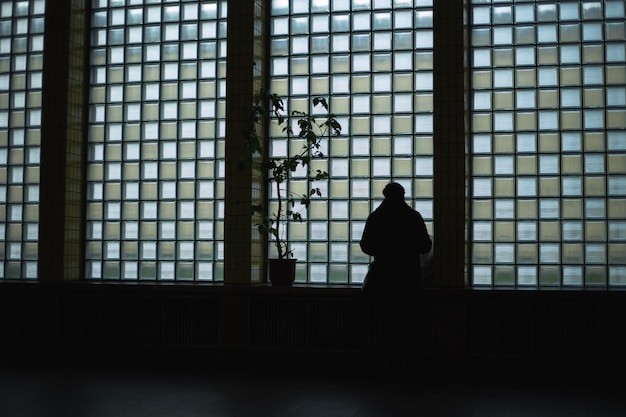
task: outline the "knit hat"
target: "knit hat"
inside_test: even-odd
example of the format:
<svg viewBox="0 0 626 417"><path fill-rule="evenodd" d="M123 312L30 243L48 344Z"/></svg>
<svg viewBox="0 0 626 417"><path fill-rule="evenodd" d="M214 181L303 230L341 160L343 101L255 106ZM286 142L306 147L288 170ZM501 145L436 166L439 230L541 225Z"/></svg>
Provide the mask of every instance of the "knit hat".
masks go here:
<svg viewBox="0 0 626 417"><path fill-rule="evenodd" d="M386 199L393 200L400 200L404 199L405 191L404 187L400 184L396 182L391 182L385 186L383 190L383 194Z"/></svg>

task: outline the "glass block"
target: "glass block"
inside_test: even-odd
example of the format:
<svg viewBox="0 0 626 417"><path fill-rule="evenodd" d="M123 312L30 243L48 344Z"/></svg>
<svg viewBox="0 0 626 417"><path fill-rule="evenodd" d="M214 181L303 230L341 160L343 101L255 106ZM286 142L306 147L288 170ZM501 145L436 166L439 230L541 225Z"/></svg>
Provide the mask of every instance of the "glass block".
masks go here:
<svg viewBox="0 0 626 417"><path fill-rule="evenodd" d="M195 277L195 270L193 262L176 262L176 279L186 281L193 281Z"/></svg>
<svg viewBox="0 0 626 417"><path fill-rule="evenodd" d="M330 262L334 263L339 262L339 263L348 261L348 247L347 243L330 243ZM342 269L346 271L345 265ZM346 278L347 281L347 277Z"/></svg>
<svg viewBox="0 0 626 417"><path fill-rule="evenodd" d="M585 129L600 129L604 128L604 112L597 110L584 110L583 113L583 121Z"/></svg>
<svg viewBox="0 0 626 417"><path fill-rule="evenodd" d="M473 6L472 9L472 21L474 25L484 25L491 24L491 12L489 7L485 6Z"/></svg>
<svg viewBox="0 0 626 417"><path fill-rule="evenodd" d="M609 276L609 285L617 287L621 287L626 285L626 267L617 265L610 265L608 269L609 269L608 278Z"/></svg>
<svg viewBox="0 0 626 417"><path fill-rule="evenodd" d="M37 204L25 204L24 207L23 214L24 212L23 220L27 222L37 222L39 219L39 205Z"/></svg>
<svg viewBox="0 0 626 417"><path fill-rule="evenodd" d="M104 247L104 258L107 259L120 259L120 242L118 241L106 241Z"/></svg>
<svg viewBox="0 0 626 417"><path fill-rule="evenodd" d="M578 266L563 266L563 286L583 286L583 271L582 267Z"/></svg>
<svg viewBox="0 0 626 417"><path fill-rule="evenodd" d="M532 244L524 243L522 244L518 244L516 249L517 255L517 263L522 264L537 264L539 260L538 248L538 244Z"/></svg>
<svg viewBox="0 0 626 417"><path fill-rule="evenodd" d="M25 227L25 237L24 235L25 240L34 241L38 239L39 235L39 226L38 224L34 224L30 223L32 224L26 224ZM0 234L0 238L2 238L4 234Z"/></svg>
<svg viewBox="0 0 626 417"><path fill-rule="evenodd" d="M346 180L330 180L329 183L328 197L332 199L337 198L349 198L349 182L346 178ZM354 162L352 170L354 171ZM364 163L367 165L367 162Z"/></svg>
<svg viewBox="0 0 626 417"><path fill-rule="evenodd" d="M521 197L533 197L537 195L536 184L536 179L529 177L518 177L517 180L517 195Z"/></svg>
<svg viewBox="0 0 626 417"><path fill-rule="evenodd" d="M420 49L427 50L432 49L434 44L434 35L432 30L416 30L414 33L415 43L415 47Z"/></svg>
<svg viewBox="0 0 626 417"><path fill-rule="evenodd" d="M538 284L537 269L535 266L518 266L517 271L517 282L519 286L535 286Z"/></svg>
<svg viewBox="0 0 626 417"><path fill-rule="evenodd" d="M626 244L612 243L608 245L608 261L609 265L624 264L624 259L626 259Z"/></svg>
<svg viewBox="0 0 626 417"><path fill-rule="evenodd" d="M517 222L517 240L522 241L533 241L537 240L537 224L534 222Z"/></svg>
<svg viewBox="0 0 626 417"><path fill-rule="evenodd" d="M120 238L120 226L121 226L120 222L105 222L104 225L103 231L104 231L103 237L108 240L119 240ZM94 229L95 232L98 229ZM102 226L101 223L100 226Z"/></svg>
<svg viewBox="0 0 626 417"><path fill-rule="evenodd" d="M158 270L157 268L158 274L157 279L162 280L173 280L175 277L175 262L158 262Z"/></svg>
<svg viewBox="0 0 626 417"><path fill-rule="evenodd" d="M138 266L137 262L123 262L122 265L122 279L137 279L138 277Z"/></svg>
<svg viewBox="0 0 626 417"><path fill-rule="evenodd" d="M298 283L298 278L301 281L306 281L307 274L309 278L309 282L314 283L327 283L327 267L325 263L323 264L308 264L308 275L307 270L304 265L300 274L296 273L297 277L296 280Z"/></svg>
<svg viewBox="0 0 626 417"><path fill-rule="evenodd" d="M177 255L177 259L188 260L194 260L194 243L190 241L183 241L177 243L177 248L178 252ZM193 271L193 268L190 269Z"/></svg>
<svg viewBox="0 0 626 417"><path fill-rule="evenodd" d="M581 218L583 215L583 206L581 200L577 199L564 199L561 206L562 208L562 218L572 219Z"/></svg>
<svg viewBox="0 0 626 417"><path fill-rule="evenodd" d="M543 265L539 267L539 285L547 287L557 287L561 285L561 268L558 266L547 266Z"/></svg>
<svg viewBox="0 0 626 417"><path fill-rule="evenodd" d="M309 262L326 262L328 259L328 254L327 252L328 248L326 245L319 243L311 243L307 246L309 246L309 257L307 258ZM301 253L302 251L297 252Z"/></svg>
<svg viewBox="0 0 626 417"><path fill-rule="evenodd" d="M472 78L474 89L492 88L492 81L491 72L485 71L474 71L472 74Z"/></svg>
<svg viewBox="0 0 626 417"><path fill-rule="evenodd" d="M582 196L582 177L562 177L562 194L565 196Z"/></svg>
<svg viewBox="0 0 626 417"><path fill-rule="evenodd" d="M560 161L558 155L539 155L539 174L558 174L560 171Z"/></svg>
<svg viewBox="0 0 626 417"><path fill-rule="evenodd" d="M537 158L534 156L518 156L516 163L517 173L519 175L533 175L537 173Z"/></svg>
<svg viewBox="0 0 626 417"><path fill-rule="evenodd" d="M607 240L606 227L606 223L602 221L588 221L585 225L585 237L587 241L592 242L604 242Z"/></svg>
<svg viewBox="0 0 626 417"><path fill-rule="evenodd" d="M334 241L346 241L350 240L350 236L349 231L348 222L344 221L337 222L330 222L330 239ZM336 216L332 218L342 218Z"/></svg>
<svg viewBox="0 0 626 417"><path fill-rule="evenodd" d="M562 248L562 262L566 264L581 264L584 260L584 254L583 245L579 244L564 244ZM568 283L580 285L582 280L582 272L581 268L564 266L563 270L564 272L564 285ZM567 272L571 275L567 276L566 272Z"/></svg>
<svg viewBox="0 0 626 417"><path fill-rule="evenodd" d="M499 265L494 267L494 271L493 286L511 286L515 285L516 281L515 267L511 266L503 266Z"/></svg>
<svg viewBox="0 0 626 417"><path fill-rule="evenodd" d="M476 47L483 46L489 46L491 43L491 28L474 28L471 34L472 46Z"/></svg>
<svg viewBox="0 0 626 417"><path fill-rule="evenodd" d="M481 243L477 243L472 246L472 264L488 264L493 262L493 245L489 244Z"/></svg>
<svg viewBox="0 0 626 417"><path fill-rule="evenodd" d="M622 130L626 129L626 111L622 110L611 110L611 109L607 111L606 120L606 129L618 129Z"/></svg>
<svg viewBox="0 0 626 417"><path fill-rule="evenodd" d="M587 244L585 247L585 262L588 264L602 264L606 263L607 256L606 251L606 245L602 244Z"/></svg>
<svg viewBox="0 0 626 417"><path fill-rule="evenodd" d="M476 286L482 286L487 285L489 286L493 284L492 269L490 266L480 266L474 265L472 269L472 284Z"/></svg>
<svg viewBox="0 0 626 417"><path fill-rule="evenodd" d="M473 222L473 229L472 234L475 241L492 241L492 222Z"/></svg>
<svg viewBox="0 0 626 417"><path fill-rule="evenodd" d="M607 283L607 274L606 267L602 266L586 266L584 274L585 274L585 287L606 287Z"/></svg>
<svg viewBox="0 0 626 417"><path fill-rule="evenodd" d="M410 158L396 158L393 162L393 176L410 176L412 173L412 162Z"/></svg>
<svg viewBox="0 0 626 417"><path fill-rule="evenodd" d="M172 260L176 259L176 243L174 242L163 241L159 241L157 245L158 247L158 256L157 254L159 260Z"/></svg>
<svg viewBox="0 0 626 417"><path fill-rule="evenodd" d="M434 162L432 157L414 157L415 163L415 169L414 174L417 176L433 176L433 164ZM479 189L480 194L486 191ZM478 184L479 188L484 185L480 183Z"/></svg>
<svg viewBox="0 0 626 417"><path fill-rule="evenodd" d="M499 153L513 153L515 148L514 145L513 135L505 133L500 133L494 136L494 152Z"/></svg>
<svg viewBox="0 0 626 417"><path fill-rule="evenodd" d="M349 268L350 274L350 281L347 283L352 284L361 285L368 270L368 266L363 264L350 264Z"/></svg>
<svg viewBox="0 0 626 417"><path fill-rule="evenodd" d="M582 45L582 63L587 65L592 64L599 64L605 62L605 47L602 45Z"/></svg>
<svg viewBox="0 0 626 417"><path fill-rule="evenodd" d="M515 225L513 222L497 221L495 223L494 241L501 242L509 242L515 240Z"/></svg>
<svg viewBox="0 0 626 417"><path fill-rule="evenodd" d="M536 108L536 96L534 91L530 90L530 91L523 90L516 92L516 104L518 108ZM524 130L530 130L526 126L522 125Z"/></svg>
<svg viewBox="0 0 626 417"><path fill-rule="evenodd" d="M433 81L434 83L433 74L431 71L418 71L413 78L414 78L414 81L409 77L403 74L394 74L394 89L397 91L412 91L414 88L420 91L433 91Z"/></svg>
<svg viewBox="0 0 626 417"><path fill-rule="evenodd" d="M578 174L582 173L582 159L581 155L563 155L561 159L562 159L561 164L561 169L563 173ZM566 147L566 139L564 136L563 146ZM579 143L575 145L577 149L580 145ZM574 149L573 145L571 149Z"/></svg>
<svg viewBox="0 0 626 417"><path fill-rule="evenodd" d="M195 217L195 202L193 201L183 201L178 203L178 218L181 219L194 219Z"/></svg>
<svg viewBox="0 0 626 417"><path fill-rule="evenodd" d="M491 153L491 145L492 143L490 135L474 135L473 138L473 150L472 148L473 153Z"/></svg>
<svg viewBox="0 0 626 417"><path fill-rule="evenodd" d="M103 262L103 268L102 272L103 276L103 279L119 279L120 277L120 263L118 262L113 262L109 261L107 262Z"/></svg>
<svg viewBox="0 0 626 417"><path fill-rule="evenodd" d="M311 229L310 236L310 240L324 240L328 239L328 223L324 221L310 221L310 228Z"/></svg>
<svg viewBox="0 0 626 417"><path fill-rule="evenodd" d="M324 201L312 201L309 207L306 211L302 205L297 204L291 209L297 213L301 213L304 218L315 219L327 219L329 216L328 207L328 203Z"/></svg>
<svg viewBox="0 0 626 417"><path fill-rule="evenodd" d="M434 107L433 98L433 94L424 93L426 94L416 94L414 97L414 105L415 111L420 112L427 112L429 113L433 111Z"/></svg>
<svg viewBox="0 0 626 417"><path fill-rule="evenodd" d="M211 260L215 259L215 250L214 245L210 242L204 242L200 241L196 243L196 260Z"/></svg>
<svg viewBox="0 0 626 417"><path fill-rule="evenodd" d="M196 262L196 269L195 276L197 280L204 280L209 281L213 280L213 264L209 262Z"/></svg>
<svg viewBox="0 0 626 417"><path fill-rule="evenodd" d="M535 44L535 31L533 26L515 26L515 43L519 45L524 44Z"/></svg>
<svg viewBox="0 0 626 417"><path fill-rule="evenodd" d="M495 257L495 264L509 263L513 263L515 259L515 251L514 246L515 245L511 244L498 243L494 245L495 249L494 251Z"/></svg>
<svg viewBox="0 0 626 417"><path fill-rule="evenodd" d="M513 175L515 166L514 159L510 156L497 156L493 158L494 164L494 175ZM483 172L479 169L475 174L479 175ZM491 158L486 158L485 162L489 162ZM484 172L487 174L490 172Z"/></svg>
<svg viewBox="0 0 626 417"><path fill-rule="evenodd" d="M486 219L490 219L493 217L492 202L489 200L474 200L472 203L472 215L474 219L479 219L481 220Z"/></svg>
<svg viewBox="0 0 626 417"><path fill-rule="evenodd" d="M540 177L539 180L539 195L543 197L555 197L561 195L560 186L560 181L558 177Z"/></svg>
<svg viewBox="0 0 626 417"><path fill-rule="evenodd" d="M157 266L156 262L139 262L139 279L153 280L157 278Z"/></svg>
<svg viewBox="0 0 626 417"><path fill-rule="evenodd" d="M126 241L122 242L121 257L123 259L138 259L139 249L138 242L134 241L130 242Z"/></svg>
<svg viewBox="0 0 626 417"><path fill-rule="evenodd" d="M626 221L620 221L614 220L616 221L608 221L608 231L609 241L626 241Z"/></svg>
<svg viewBox="0 0 626 417"><path fill-rule="evenodd" d="M604 176L599 176L595 177L586 177L584 180L584 191L586 195L590 197L594 196L598 196L598 197L606 195L606 181Z"/></svg>
<svg viewBox="0 0 626 417"><path fill-rule="evenodd" d="M38 263L36 260L36 254L34 254L32 258L34 260L30 261L28 261L21 263L23 264L23 268L22 275L25 279L37 279L38 275Z"/></svg>

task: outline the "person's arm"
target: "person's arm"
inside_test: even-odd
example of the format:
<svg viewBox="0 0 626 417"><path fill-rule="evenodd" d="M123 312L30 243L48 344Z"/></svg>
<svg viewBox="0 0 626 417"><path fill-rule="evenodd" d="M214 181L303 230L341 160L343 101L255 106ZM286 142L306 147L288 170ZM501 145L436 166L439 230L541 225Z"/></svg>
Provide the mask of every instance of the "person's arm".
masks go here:
<svg viewBox="0 0 626 417"><path fill-rule="evenodd" d="M362 251L366 254L371 256L375 256L376 249L375 248L375 243L376 239L375 239L373 231L373 227L371 223L370 219L368 216L362 235L361 239L359 243Z"/></svg>
<svg viewBox="0 0 626 417"><path fill-rule="evenodd" d="M432 248L432 241L429 235L423 218L419 212L417 214L418 220L417 225L418 231L417 236L418 252L421 254L426 254L430 252Z"/></svg>

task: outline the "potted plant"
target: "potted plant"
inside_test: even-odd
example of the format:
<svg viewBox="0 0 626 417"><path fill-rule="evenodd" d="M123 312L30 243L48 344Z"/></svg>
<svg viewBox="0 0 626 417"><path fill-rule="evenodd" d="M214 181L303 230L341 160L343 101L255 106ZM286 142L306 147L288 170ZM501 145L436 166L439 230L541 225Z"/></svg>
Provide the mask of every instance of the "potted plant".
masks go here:
<svg viewBox="0 0 626 417"><path fill-rule="evenodd" d="M327 179L329 175L327 171L318 169L313 170L310 164L313 160L326 157L321 150L322 140L341 133L341 125L330 111L327 100L322 97L315 97L311 100L314 110L313 114L296 110L286 113L282 97L263 90L254 100L252 115L253 126L248 135L250 159L261 156L263 168L267 170L267 178L268 186L275 197L275 201L270 207L259 204L252 206L252 215L259 219L255 225L260 233L270 237L276 250L276 257L269 258L269 279L274 284L293 284L295 277L295 267L297 259L293 258L293 251L290 247L285 232L290 221L303 222L302 211L308 209L313 197L322 195L320 188L314 186L314 182ZM258 132L262 125L269 126L269 123L276 123L286 135L288 143L298 139L302 144L300 150L291 155L280 157L270 157L263 151L264 147ZM289 180L298 169L304 169L307 183L307 193L298 195L289 191L287 185ZM321 117L314 114L316 109L321 110Z"/></svg>

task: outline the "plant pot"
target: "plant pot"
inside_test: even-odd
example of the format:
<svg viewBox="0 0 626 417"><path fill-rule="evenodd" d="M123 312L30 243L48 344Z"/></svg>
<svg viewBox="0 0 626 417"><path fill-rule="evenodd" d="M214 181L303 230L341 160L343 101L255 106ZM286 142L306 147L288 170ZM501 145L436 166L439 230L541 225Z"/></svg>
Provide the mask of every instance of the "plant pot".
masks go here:
<svg viewBox="0 0 626 417"><path fill-rule="evenodd" d="M296 266L296 259L269 259L269 278L270 282L274 285L284 285L288 286L292 285L295 280Z"/></svg>

